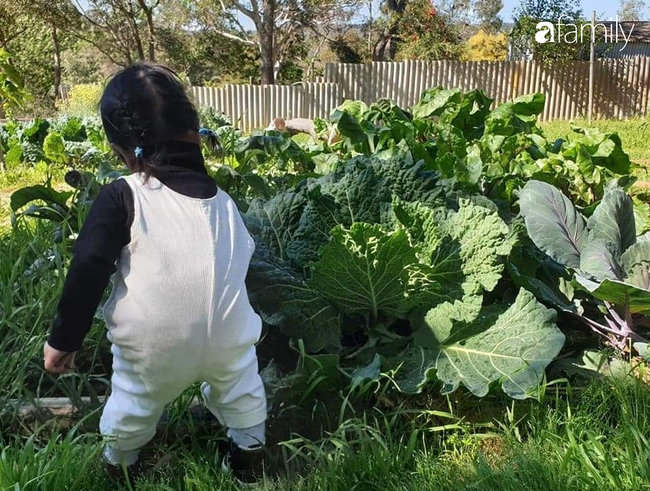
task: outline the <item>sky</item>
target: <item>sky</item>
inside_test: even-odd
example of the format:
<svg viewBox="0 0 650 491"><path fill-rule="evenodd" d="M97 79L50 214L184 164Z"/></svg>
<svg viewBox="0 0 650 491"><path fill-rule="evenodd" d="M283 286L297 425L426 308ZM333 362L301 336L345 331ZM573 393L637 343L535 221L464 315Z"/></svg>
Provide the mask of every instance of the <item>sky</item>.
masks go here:
<svg viewBox="0 0 650 491"><path fill-rule="evenodd" d="M594 9L597 15L597 19L602 20L609 20L610 16L614 21L618 7L619 2L615 0L581 0L581 2L584 16L590 18L591 13ZM512 21L512 14L515 8L520 4L520 0L503 0L504 8L501 13L502 18L507 22Z"/></svg>
<svg viewBox="0 0 650 491"><path fill-rule="evenodd" d="M580 0L584 17L591 18L591 13L594 9L598 20L614 20L618 9L619 0ZM516 8L521 2L521 0L503 0L504 7L500 13L501 18L506 22L511 22L513 13ZM356 20L361 23L367 18L368 10L364 2L364 7L358 12ZM376 12L382 0L372 0L373 4L373 8ZM252 23L240 17L240 19L246 28L252 27Z"/></svg>
<svg viewBox="0 0 650 491"><path fill-rule="evenodd" d="M589 18L592 10L596 11L598 20L614 20L618 7L619 1L615 0L580 0L585 17ZM512 21L512 14L516 7L520 4L520 0L502 0L504 5L501 15L502 19L506 22ZM238 17L246 29L253 29L253 24L249 20L240 14ZM76 0L83 8L87 7L87 0ZM373 0L374 5L382 0ZM368 15L364 12L360 12L361 16Z"/></svg>

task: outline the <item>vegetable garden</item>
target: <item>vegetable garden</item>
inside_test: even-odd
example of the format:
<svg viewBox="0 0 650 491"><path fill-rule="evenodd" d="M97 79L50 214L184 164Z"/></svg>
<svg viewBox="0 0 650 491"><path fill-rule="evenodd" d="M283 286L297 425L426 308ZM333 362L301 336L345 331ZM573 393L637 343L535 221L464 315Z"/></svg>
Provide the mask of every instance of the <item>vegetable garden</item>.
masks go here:
<svg viewBox="0 0 650 491"><path fill-rule="evenodd" d="M383 99L369 106L359 101L346 101L325 120L316 121L319 135L339 134L336 143L268 130L242 134L227 118L213 110L202 111L203 124L216 130L223 148L204 148L212 176L235 200L257 245L247 280L251 302L266 326L259 350L276 425L276 438L301 455L292 433L311 434L314 439L339 427L329 418L333 404L360 414L377 407L402 410L402 424L412 424L416 412L432 427L452 431L467 416L431 411L431 401L460 400L481 408L480 400L540 399L559 382L584 386L584 381L624 372L647 384L650 301L650 205L635 176L636 168L617 134L576 127L565 139L549 140L537 121L545 102L542 94L529 95L491 109L492 101L483 92L436 88L424 92L419 103L407 110ZM90 415L108 389L110 359L100 311L73 374L56 379L40 370L40 349L54 311L76 235L99 187L123 174L95 118L63 118L3 123L0 136L7 173L31 166L45 166L47 181L14 190L10 197L11 227L2 233L0 326L2 431L23 431L9 401L34 401L39 397L66 396ZM187 406L197 390L191 390L177 405Z"/></svg>

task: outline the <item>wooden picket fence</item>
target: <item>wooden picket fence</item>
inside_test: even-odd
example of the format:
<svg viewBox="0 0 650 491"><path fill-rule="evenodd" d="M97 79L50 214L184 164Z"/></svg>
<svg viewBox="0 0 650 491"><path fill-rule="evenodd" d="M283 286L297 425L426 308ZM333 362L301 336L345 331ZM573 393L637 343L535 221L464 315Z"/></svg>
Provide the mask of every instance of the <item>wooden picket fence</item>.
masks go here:
<svg viewBox="0 0 650 491"><path fill-rule="evenodd" d="M467 62L444 60L438 61L375 62L364 64L327 64L323 76L312 82L290 85L227 85L223 87L192 87L191 92L197 106L213 106L231 117L237 126L245 130L266 127L274 117L326 118L344 99L358 99L371 103L382 97L388 97L404 108L415 104L425 89L438 86L449 88L457 87L465 91L481 88L498 104L528 93L543 92L548 100L541 119L546 120L564 119L568 120L587 115L589 76L589 62L580 61L546 64L533 61ZM598 60L595 65L593 114L595 118L626 118L648 114L650 101L650 56L635 56L627 58Z"/></svg>
<svg viewBox="0 0 650 491"><path fill-rule="evenodd" d="M330 113L342 100L338 84L313 82L293 85L228 85L219 88L199 87L192 87L191 91L197 106L211 106L221 111L230 117L236 126L244 130L265 127L277 116L288 118L326 118Z"/></svg>
<svg viewBox="0 0 650 491"><path fill-rule="evenodd" d="M524 94L543 92L547 100L542 120L571 119L586 115L588 106L589 62L577 61L549 64L532 61L466 62L444 60L431 62L413 61L399 63L343 64L327 64L323 78L326 82L339 84L342 99L360 99L368 103L382 97L388 97L404 108L417 102L422 92L427 88L441 86L448 88L457 87L465 91L478 88L482 89L499 104ZM594 83L594 118L625 118L647 114L650 96L650 57L639 56L625 59L602 59L596 61Z"/></svg>

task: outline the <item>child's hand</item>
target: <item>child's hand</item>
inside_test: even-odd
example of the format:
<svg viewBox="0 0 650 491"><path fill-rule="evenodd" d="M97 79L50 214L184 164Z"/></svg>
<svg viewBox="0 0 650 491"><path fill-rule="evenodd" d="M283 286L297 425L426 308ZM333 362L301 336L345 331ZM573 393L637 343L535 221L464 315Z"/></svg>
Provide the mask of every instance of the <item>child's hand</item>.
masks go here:
<svg viewBox="0 0 650 491"><path fill-rule="evenodd" d="M62 351L53 348L46 342L44 346L44 367L48 372L63 374L68 373L73 368L75 353Z"/></svg>

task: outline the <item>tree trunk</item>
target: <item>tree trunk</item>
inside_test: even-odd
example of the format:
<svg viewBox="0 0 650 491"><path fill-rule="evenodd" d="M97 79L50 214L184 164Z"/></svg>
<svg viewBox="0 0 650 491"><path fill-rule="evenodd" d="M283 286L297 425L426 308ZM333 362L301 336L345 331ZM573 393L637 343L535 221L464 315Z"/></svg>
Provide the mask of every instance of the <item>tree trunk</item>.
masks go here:
<svg viewBox="0 0 650 491"><path fill-rule="evenodd" d="M2 140L0 137L0 172L6 172L6 169L4 155L2 144Z"/></svg>
<svg viewBox="0 0 650 491"><path fill-rule="evenodd" d="M61 96L61 75L62 71L61 66L61 62L60 47L57 28L52 26L52 38L54 53L54 97L55 103Z"/></svg>
<svg viewBox="0 0 650 491"><path fill-rule="evenodd" d="M384 29L376 43L373 51L372 60L375 61L391 61L394 57L396 49L395 43L393 41L398 29L398 24L394 21L391 25Z"/></svg>
<svg viewBox="0 0 650 491"><path fill-rule="evenodd" d="M136 20L136 13L130 1L126 3L127 8L124 9L125 16L128 17L124 20L126 20L130 28L131 34L135 43L137 54L139 61L145 61L145 57L144 50L141 37L138 28Z"/></svg>
<svg viewBox="0 0 650 491"><path fill-rule="evenodd" d="M148 47L149 53L149 60L153 62L155 61L155 32L154 28L152 12L148 9L146 14L147 18L147 21L149 33Z"/></svg>
<svg viewBox="0 0 650 491"><path fill-rule="evenodd" d="M274 69L275 62L274 51L274 40L275 0L263 0L262 18L260 24L257 28L259 35L261 66L261 84L275 84Z"/></svg>
<svg viewBox="0 0 650 491"><path fill-rule="evenodd" d="M147 23L148 31L148 49L149 61L155 61L155 28L153 18L153 8L148 7L145 0L139 0L139 4L145 13Z"/></svg>

